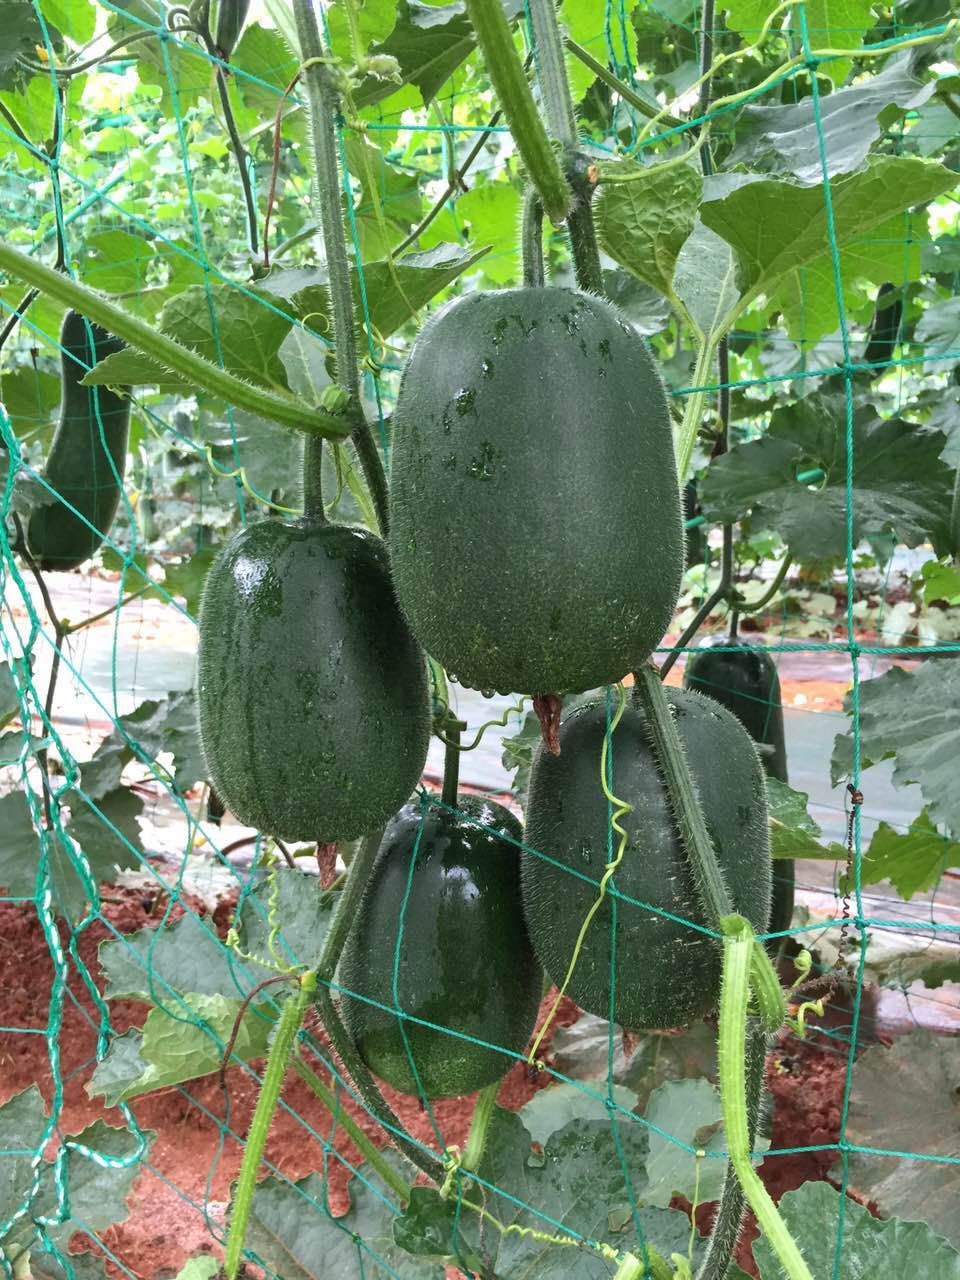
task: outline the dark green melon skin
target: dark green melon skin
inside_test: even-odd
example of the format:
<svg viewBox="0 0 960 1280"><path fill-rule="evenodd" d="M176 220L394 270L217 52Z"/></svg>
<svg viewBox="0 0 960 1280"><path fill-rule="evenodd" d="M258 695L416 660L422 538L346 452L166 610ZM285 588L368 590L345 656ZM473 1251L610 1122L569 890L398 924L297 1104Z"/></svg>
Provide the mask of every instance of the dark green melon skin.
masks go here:
<svg viewBox="0 0 960 1280"><path fill-rule="evenodd" d="M771 748L761 753L761 762L768 775L786 784L788 779L781 690L777 668L770 655L761 649L721 638L711 638L698 650L688 655L683 680L684 686L711 697L736 715L756 744ZM790 929L793 913L795 889L795 866L792 860L777 859L773 871L773 898L769 928L770 933ZM770 941L774 949L780 945L777 939Z"/></svg>
<svg viewBox="0 0 960 1280"><path fill-rule="evenodd" d="M268 520L237 531L209 570L202 600L199 627L198 699L200 731L210 782L239 821L285 839L335 841L356 838L377 828L411 796L425 762L430 730L430 700L425 658L395 603L384 544L366 530L336 525Z"/></svg>
<svg viewBox="0 0 960 1280"><path fill-rule="evenodd" d="M613 793L634 807L621 821L629 836L623 860L613 879L618 891L636 902L617 901L614 1020L629 1029L664 1029L688 1024L714 1008L719 995L720 957L717 943L695 929L636 904L642 903L695 924L704 924L691 873L680 848L641 712L629 705L613 736ZM537 956L554 982L563 983L583 921L598 895L597 885L617 844L608 845L608 804L600 785L600 760L607 722L606 702L593 700L574 709L561 724L559 757L539 749L531 769L524 844L561 864L559 868L529 852L522 855L523 900L530 934ZM766 804L762 769L750 737L730 712L695 693L670 689L667 695L698 791L706 823L737 911L746 916L759 933L767 930L771 893ZM588 930L567 992L580 1007L601 1017L610 1017L610 975L613 905L608 892Z"/></svg>
<svg viewBox="0 0 960 1280"><path fill-rule="evenodd" d="M26 529L29 551L44 570L72 570L94 556L112 526L119 505L126 460L130 410L129 394L121 394L104 386L87 388L80 384L89 367L123 348L123 343L96 324L91 325L93 340L91 344L84 316L68 310L61 329L61 399L60 416L44 468L44 478L62 500L34 509ZM69 503L80 515L75 514L63 503Z"/></svg>
<svg viewBox="0 0 960 1280"><path fill-rule="evenodd" d="M680 502L666 394L650 350L609 303L571 289L551 287L468 294L442 310L421 331L404 371L393 420L391 558L400 604L426 649L465 684L505 692L578 692L613 681L644 662L669 626L684 568Z"/></svg>
<svg viewBox="0 0 960 1280"><path fill-rule="evenodd" d="M339 987L387 1006L387 1010L346 995L341 997L344 1022L367 1066L374 1074L401 1092L435 1098L470 1093L503 1077L526 1046L534 1028L542 992L542 973L531 948L522 912L518 847L493 833L500 831L519 842L521 825L505 808L479 797L460 796L457 807L483 824L489 831L444 810L431 808L421 822L421 806L410 803L389 824L339 966ZM399 1019L394 1013L393 977L396 940L403 924L397 990L398 1006L413 1017L503 1048L503 1053L406 1019L404 1026L421 1084L419 1088L405 1048ZM406 910L402 913L412 858L416 857Z"/></svg>

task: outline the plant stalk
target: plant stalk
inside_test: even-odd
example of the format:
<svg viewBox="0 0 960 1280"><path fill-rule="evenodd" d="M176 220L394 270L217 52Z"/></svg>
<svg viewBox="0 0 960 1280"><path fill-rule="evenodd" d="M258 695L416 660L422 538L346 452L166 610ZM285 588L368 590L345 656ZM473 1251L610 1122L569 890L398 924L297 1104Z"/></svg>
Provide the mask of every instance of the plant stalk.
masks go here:
<svg viewBox="0 0 960 1280"><path fill-rule="evenodd" d="M0 269L100 325L138 351L154 359L193 385L238 407L305 434L341 440L350 433L352 418L349 412L333 414L317 408L305 406L302 400L287 392L273 392L249 383L219 367L144 321L112 303L102 295L33 259L6 243L0 243Z"/></svg>
<svg viewBox="0 0 960 1280"><path fill-rule="evenodd" d="M345 886L340 894L316 971L317 980L316 1001L331 1044L352 1079L363 1102L388 1133L395 1144L414 1164L439 1184L443 1178L443 1166L410 1136L383 1096L351 1040L333 1001L331 990L340 957L377 855L383 832L377 832L362 841L351 863Z"/></svg>
<svg viewBox="0 0 960 1280"><path fill-rule="evenodd" d="M303 1017L312 995L316 979L313 973L308 972L301 978L298 993L285 1002L277 1024L248 1136L234 1196L224 1262L224 1272L228 1280L236 1280L256 1185L256 1176L265 1146L271 1122L278 1103L288 1064Z"/></svg>
<svg viewBox="0 0 960 1280"><path fill-rule="evenodd" d="M721 920L733 913L732 900L709 835L686 757L666 696L659 672L649 663L635 673L635 698L644 715L659 772L663 780L682 847L690 865L707 926L719 932Z"/></svg>
<svg viewBox="0 0 960 1280"><path fill-rule="evenodd" d="M539 196L534 188L528 187L525 193L522 211L521 234L521 256L523 285L527 287L544 287L545 277L543 243L543 207Z"/></svg>
<svg viewBox="0 0 960 1280"><path fill-rule="evenodd" d="M533 35L536 72L549 134L566 149L575 149L577 142L576 120L564 58L564 48L558 24L555 0L528 0L528 9Z"/></svg>
<svg viewBox="0 0 960 1280"><path fill-rule="evenodd" d="M363 1130L343 1107L339 1106L335 1095L318 1074L298 1055L293 1058L293 1068L322 1104L336 1118L336 1122L387 1186L391 1189L404 1207L408 1201L410 1189L402 1177L384 1158L380 1149L375 1146Z"/></svg>
<svg viewBox="0 0 960 1280"><path fill-rule="evenodd" d="M341 199L341 178L335 122L340 112L340 97L332 68L321 60L326 56L312 2L294 5L303 68L301 73L307 99L315 172L316 207L327 266L331 333L335 356L336 381L354 403L360 404L359 365L356 338L357 328ZM380 456L370 428L361 410L351 435L374 502L382 536L387 536L389 524L387 483Z"/></svg>
<svg viewBox="0 0 960 1280"><path fill-rule="evenodd" d="M444 767L441 797L442 802L451 809L456 810L458 801L460 755L460 739L461 733L456 721L450 728L450 737L445 739Z"/></svg>
<svg viewBox="0 0 960 1280"><path fill-rule="evenodd" d="M555 225L563 223L570 207L570 192L557 155L551 144L533 98L522 61L514 44L512 32L500 0L467 0L467 10L491 81L530 179L540 194L546 214Z"/></svg>

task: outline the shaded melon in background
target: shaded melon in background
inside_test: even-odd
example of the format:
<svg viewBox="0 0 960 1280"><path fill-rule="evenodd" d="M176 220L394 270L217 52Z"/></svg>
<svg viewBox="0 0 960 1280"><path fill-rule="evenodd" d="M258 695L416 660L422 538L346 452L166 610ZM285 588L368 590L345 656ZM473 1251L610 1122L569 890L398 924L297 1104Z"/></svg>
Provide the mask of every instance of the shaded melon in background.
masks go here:
<svg viewBox="0 0 960 1280"><path fill-rule="evenodd" d="M428 652L467 685L501 692L556 693L583 691L621 678L648 658L670 624L684 568L680 502L667 397L651 350L609 303L570 288L550 287L464 295L436 314L421 331L406 365L393 418L390 556L401 606Z"/></svg>
<svg viewBox="0 0 960 1280"><path fill-rule="evenodd" d="M522 913L519 860L520 822L504 808L481 797L459 796L457 814L433 807L423 816L419 804L409 804L389 823L343 954L338 975L344 1021L364 1061L373 1074L402 1092L435 1098L470 1093L503 1077L524 1050L534 1028L542 993L542 972L531 947ZM422 1022L400 1019L394 1012L394 976L398 935L400 943L396 996L400 1008ZM348 996L349 991L376 1003ZM411 1068L407 1045L417 1069Z"/></svg>
<svg viewBox="0 0 960 1280"><path fill-rule="evenodd" d="M212 786L240 822L284 839L330 842L353 839L377 829L407 800L420 778L429 742L431 711L425 657L396 605L383 542L366 530L317 522L268 520L239 530L227 543L208 573L200 611L198 693L201 739Z"/></svg>
<svg viewBox="0 0 960 1280"><path fill-rule="evenodd" d="M125 469L131 407L129 388L85 387L80 384L90 368L125 347L121 341L74 310L66 313L61 330L61 402L59 419L44 466L44 479L58 496L32 510L27 529L27 541L31 553L43 570L73 570L93 556L109 533L119 506Z"/></svg>
<svg viewBox="0 0 960 1280"><path fill-rule="evenodd" d="M704 694L727 708L737 717L760 748L761 763L768 775L784 783L788 781L781 689L777 669L771 656L758 647L745 644L742 640L711 637L697 650L687 655L683 681L684 687ZM773 903L768 931L777 932L789 929L792 921L795 890L795 865L791 859L776 859L773 871ZM777 950L781 940L771 939L771 948Z"/></svg>
<svg viewBox="0 0 960 1280"><path fill-rule="evenodd" d="M629 1029L666 1029L691 1023L714 1007L719 996L720 950L717 941L688 923L704 925L689 864L681 848L641 711L629 703L612 737L612 792L633 808L621 820L629 841L613 880L620 893L635 901L617 901L614 1020ZM576 707L561 723L559 757L539 747L531 771L526 812L525 845L562 865L556 866L533 853L522 853L523 905L534 949L551 979L559 985L564 981L583 922L595 901L608 859L609 806L600 781L601 752L607 729L607 700L592 700ZM669 688L666 693L699 795L706 824L737 911L746 916L759 934L767 931L771 897L771 875L764 777L754 744L732 713L696 693ZM580 1007L600 1017L610 1017L610 977L613 905L608 893L587 930L567 993Z"/></svg>

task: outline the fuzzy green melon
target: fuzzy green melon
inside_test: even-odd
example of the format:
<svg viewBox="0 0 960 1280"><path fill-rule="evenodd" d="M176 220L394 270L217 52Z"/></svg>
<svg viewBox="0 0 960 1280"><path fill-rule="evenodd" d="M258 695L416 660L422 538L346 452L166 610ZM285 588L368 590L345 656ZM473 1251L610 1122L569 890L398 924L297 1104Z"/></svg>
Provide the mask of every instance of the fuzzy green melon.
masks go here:
<svg viewBox="0 0 960 1280"><path fill-rule="evenodd" d="M678 840L665 789L655 763L642 711L629 704L612 737L612 791L633 809L620 820L628 835L627 847L613 881L622 897L616 902L613 1020L630 1029L664 1029L688 1024L714 1007L719 993L720 955L717 943L695 927L704 923L691 872ZM526 811L525 844L554 861L524 853L522 861L523 900L530 936L539 959L554 982L563 983L583 921L596 900L611 848L616 853L618 836L609 830L609 807L600 782L601 752L607 728L607 701L594 699L575 708L561 723L559 757L540 748L532 765ZM761 934L767 930L771 898L771 874L763 771L751 739L732 713L696 693L670 689L667 696L699 795L708 830L735 906ZM609 1018L613 902L609 892L587 930L567 992L582 1009Z"/></svg>
<svg viewBox="0 0 960 1280"><path fill-rule="evenodd" d="M436 314L420 333L405 368L393 416L390 556L401 606L426 649L465 684L505 692L542 694L581 691L616 680L645 661L671 622L683 568L683 538L672 435L664 386L649 348L610 303L575 290L551 286L467 294Z"/></svg>
<svg viewBox="0 0 960 1280"><path fill-rule="evenodd" d="M501 1078L523 1051L534 1028L542 992L542 974L528 939L521 906L519 859L520 824L506 809L483 798L460 796L457 813L433 807L422 817L419 804L409 804L389 823L340 963L337 983L344 991L342 1007L345 1024L367 1066L374 1074L402 1092L435 1098L472 1092ZM398 935L401 939L396 994L399 1007L411 1016L403 1022L393 1013L395 957Z"/></svg>
<svg viewBox="0 0 960 1280"><path fill-rule="evenodd" d="M377 828L408 799L419 779L426 757L431 720L426 660L395 603L384 544L367 530L316 522L267 520L240 530L228 542L209 571L202 600L199 629L198 697L200 732L210 782L239 821L285 839L331 842L356 838Z"/></svg>
<svg viewBox="0 0 960 1280"><path fill-rule="evenodd" d="M94 555L112 527L120 501L125 467L131 405L128 388L84 387L80 382L93 365L124 348L119 340L74 310L66 312L61 331L61 412L44 468L44 478L60 499L34 509L26 529L29 550L43 570L72 570Z"/></svg>

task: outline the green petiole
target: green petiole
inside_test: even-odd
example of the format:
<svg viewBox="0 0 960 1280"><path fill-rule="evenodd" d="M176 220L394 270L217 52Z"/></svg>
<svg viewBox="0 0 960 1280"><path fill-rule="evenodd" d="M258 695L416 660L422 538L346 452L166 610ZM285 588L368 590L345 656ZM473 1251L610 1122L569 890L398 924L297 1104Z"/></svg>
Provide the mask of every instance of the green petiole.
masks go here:
<svg viewBox="0 0 960 1280"><path fill-rule="evenodd" d="M224 1263L224 1273L228 1280L235 1280L238 1274L256 1183L256 1175L263 1153L273 1116L278 1103L288 1064L303 1017L313 997L316 986L316 974L310 970L300 978L298 994L285 1002L277 1023L247 1140L234 1196Z"/></svg>

